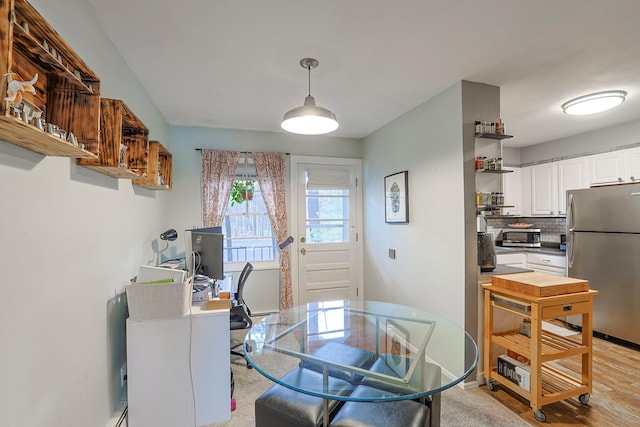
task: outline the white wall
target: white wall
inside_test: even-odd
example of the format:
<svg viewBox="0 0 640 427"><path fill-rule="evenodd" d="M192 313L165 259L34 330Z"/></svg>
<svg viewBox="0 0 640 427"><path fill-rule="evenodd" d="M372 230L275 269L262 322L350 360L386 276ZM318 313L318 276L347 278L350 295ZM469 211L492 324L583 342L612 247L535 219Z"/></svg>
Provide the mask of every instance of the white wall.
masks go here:
<svg viewBox="0 0 640 427"><path fill-rule="evenodd" d="M173 191L168 195L169 213L169 224L179 232L179 238L172 243L166 254L171 257L183 256L185 248L182 231L190 228L202 226L201 193L201 153L195 148L256 152L282 152L299 155L357 158L362 157L362 142L358 140L328 136L306 136L269 132L170 126L170 147L173 157ZM278 310L279 269L266 270L256 267L250 277L245 288L247 302L252 310L257 313ZM234 283L238 281L239 272L234 272Z"/></svg>
<svg viewBox="0 0 640 427"><path fill-rule="evenodd" d="M464 327L465 246L463 183L461 84L458 84L383 127L365 139L364 167L365 229L364 245L365 299L408 304L438 314ZM384 224L384 176L408 169L409 181L409 224ZM396 260L388 258L388 248L396 249Z"/></svg>
<svg viewBox="0 0 640 427"><path fill-rule="evenodd" d="M163 208L166 199L163 194L133 187L130 181L118 180L76 165L74 160L43 156L0 140L0 223L2 227L2 244L0 248L0 266L4 275L0 289L0 412L2 425L36 427L105 426L125 392L120 388L118 371L125 358L125 299L118 296L123 283L135 275L139 264L153 262L152 242L166 227ZM168 126L102 30L83 0L31 0L31 2L100 77L102 96L121 99L146 123L154 139L167 140Z"/></svg>
<svg viewBox="0 0 640 427"><path fill-rule="evenodd" d="M542 143L520 149L520 164L528 164L540 161L562 158L569 156L574 157L580 155L588 155L622 148L634 145L640 144L640 121L629 123L600 130L572 136L552 141Z"/></svg>

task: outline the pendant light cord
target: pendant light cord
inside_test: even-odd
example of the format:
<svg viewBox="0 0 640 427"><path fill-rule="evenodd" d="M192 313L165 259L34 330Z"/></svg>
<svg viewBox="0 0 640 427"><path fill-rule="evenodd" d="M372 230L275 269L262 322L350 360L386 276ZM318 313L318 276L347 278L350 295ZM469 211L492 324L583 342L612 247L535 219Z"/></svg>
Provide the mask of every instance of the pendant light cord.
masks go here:
<svg viewBox="0 0 640 427"><path fill-rule="evenodd" d="M311 66L309 65L307 66L308 72L308 95L311 96L310 93L310 74Z"/></svg>

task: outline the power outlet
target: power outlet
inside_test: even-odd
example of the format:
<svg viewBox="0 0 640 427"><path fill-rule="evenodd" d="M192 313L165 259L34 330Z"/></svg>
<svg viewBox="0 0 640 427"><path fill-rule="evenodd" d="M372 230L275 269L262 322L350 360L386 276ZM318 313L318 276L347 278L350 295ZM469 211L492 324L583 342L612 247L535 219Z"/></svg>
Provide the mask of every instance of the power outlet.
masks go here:
<svg viewBox="0 0 640 427"><path fill-rule="evenodd" d="M125 362L120 369L120 387L123 388L127 379L127 366Z"/></svg>

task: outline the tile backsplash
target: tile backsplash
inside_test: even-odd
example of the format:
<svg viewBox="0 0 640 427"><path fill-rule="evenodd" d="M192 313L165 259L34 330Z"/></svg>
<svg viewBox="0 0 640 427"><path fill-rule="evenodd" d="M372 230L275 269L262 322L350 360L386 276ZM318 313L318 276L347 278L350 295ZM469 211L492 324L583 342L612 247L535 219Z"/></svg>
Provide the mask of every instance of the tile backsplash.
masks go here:
<svg viewBox="0 0 640 427"><path fill-rule="evenodd" d="M494 218L486 217L487 221L487 232L492 234L495 240L502 229L506 229L508 224L519 222L525 222L534 224L533 228L541 229L541 242L559 244L560 242L560 234L566 234L566 217L538 217Z"/></svg>

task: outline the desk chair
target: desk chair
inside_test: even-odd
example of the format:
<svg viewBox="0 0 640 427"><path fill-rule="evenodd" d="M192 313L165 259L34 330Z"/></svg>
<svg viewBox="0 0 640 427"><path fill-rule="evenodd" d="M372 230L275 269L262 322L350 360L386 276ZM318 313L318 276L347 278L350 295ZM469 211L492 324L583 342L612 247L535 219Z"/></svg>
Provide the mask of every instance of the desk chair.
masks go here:
<svg viewBox="0 0 640 427"><path fill-rule="evenodd" d="M233 296L232 306L230 310L230 330L249 329L252 325L251 312L244 300L243 295L243 291L246 281L253 269L253 265L250 263L246 263L239 277L237 291ZM231 346L231 354L245 358L247 368L252 368L245 356L244 351L241 352L234 349L243 346L243 340L239 343Z"/></svg>

